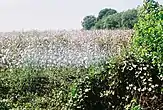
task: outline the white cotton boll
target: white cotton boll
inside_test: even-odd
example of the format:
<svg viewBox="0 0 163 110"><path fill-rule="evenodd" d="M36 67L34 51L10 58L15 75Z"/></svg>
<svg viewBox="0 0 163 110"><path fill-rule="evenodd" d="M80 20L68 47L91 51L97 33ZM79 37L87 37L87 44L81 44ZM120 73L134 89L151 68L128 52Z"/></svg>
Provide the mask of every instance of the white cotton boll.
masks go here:
<svg viewBox="0 0 163 110"><path fill-rule="evenodd" d="M141 90L141 88L138 88L139 93Z"/></svg>
<svg viewBox="0 0 163 110"><path fill-rule="evenodd" d="M147 67L143 67L143 70L147 70Z"/></svg>
<svg viewBox="0 0 163 110"><path fill-rule="evenodd" d="M133 84L129 84L129 87L133 87Z"/></svg>
<svg viewBox="0 0 163 110"><path fill-rule="evenodd" d="M118 40L117 38L121 33L123 37L123 31L112 31L108 30L102 31L97 30L95 31L67 31L63 30L65 31L47 31L43 32L39 31L30 31L26 33L24 33L20 32L11 38L12 34L12 33L6 37L3 38L9 38L13 43L14 44L19 44L20 38L17 37L21 34L22 42L20 46L21 47L22 46L18 52L21 53L22 58L22 62L27 62L27 58L30 63L40 64L43 65L43 62L46 66L46 61L49 58L50 59L54 59L58 60L54 63L60 65L58 64L64 63L64 65L69 64L79 65L83 65L87 64L88 65L92 63L97 62L100 60L104 60L107 55L114 55L114 54L110 52L113 52L109 46L110 53L106 53L106 46L110 45L114 39ZM98 44L95 40L95 38L99 38L100 37L105 40L104 43L108 43L108 40L110 44L106 45L104 45L104 49L103 50L99 50L98 48ZM11 49L8 53L7 49L3 49L5 54L6 54L7 58L11 58L10 56L12 56L13 57ZM19 63L14 63L19 65L21 61L14 58L13 59L17 61ZM9 47L12 46L12 42L8 44ZM63 44L67 44L65 45L61 45L60 40ZM63 40L59 38L63 37ZM4 44L7 42L1 42ZM113 45L114 48L117 45ZM83 59L86 62L82 62ZM118 32L119 34L114 34ZM70 56L70 61L69 58L69 54ZM9 41L5 40L8 42L11 42ZM48 63L50 62L52 61L48 61ZM0 39L4 39L2 38L0 38ZM114 38L112 37L115 36ZM45 61L41 61L44 60L45 60Z"/></svg>
<svg viewBox="0 0 163 110"><path fill-rule="evenodd" d="M145 77L143 76L139 77L142 79Z"/></svg>
<svg viewBox="0 0 163 110"><path fill-rule="evenodd" d="M154 88L156 86L152 85L151 88Z"/></svg>
<svg viewBox="0 0 163 110"><path fill-rule="evenodd" d="M2 57L2 63L5 64L6 62L5 57L6 56Z"/></svg>
<svg viewBox="0 0 163 110"><path fill-rule="evenodd" d="M156 84L155 83L155 87L158 87L160 85Z"/></svg>
<svg viewBox="0 0 163 110"><path fill-rule="evenodd" d="M133 64L132 66L135 68L138 66Z"/></svg>
<svg viewBox="0 0 163 110"><path fill-rule="evenodd" d="M147 80L151 82L152 80L152 78L150 78Z"/></svg>
<svg viewBox="0 0 163 110"><path fill-rule="evenodd" d="M148 90L149 92L152 91L152 88L149 88Z"/></svg>
<svg viewBox="0 0 163 110"><path fill-rule="evenodd" d="M141 92L145 91L144 87L141 91L143 91Z"/></svg>
<svg viewBox="0 0 163 110"><path fill-rule="evenodd" d="M144 91L148 89L145 87L140 91Z"/></svg>

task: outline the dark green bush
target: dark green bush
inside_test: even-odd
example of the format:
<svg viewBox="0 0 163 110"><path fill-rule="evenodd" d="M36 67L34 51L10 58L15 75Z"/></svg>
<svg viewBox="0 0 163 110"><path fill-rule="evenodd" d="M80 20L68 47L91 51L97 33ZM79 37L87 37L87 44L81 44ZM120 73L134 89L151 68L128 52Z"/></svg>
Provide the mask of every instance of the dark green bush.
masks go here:
<svg viewBox="0 0 163 110"><path fill-rule="evenodd" d="M134 26L137 22L137 9L130 9L132 10L123 11L125 12L116 13L112 15L105 17L105 19L101 19L104 21L104 27L107 29L115 29L119 28L118 29L122 28L127 29L133 29Z"/></svg>
<svg viewBox="0 0 163 110"><path fill-rule="evenodd" d="M0 103L0 110L7 110L11 109L11 107L7 105L6 100L4 100L0 99L1 100Z"/></svg>
<svg viewBox="0 0 163 110"><path fill-rule="evenodd" d="M79 83L76 87L76 91L74 95L73 95L69 105L72 105L69 107L75 110L105 110L123 110L127 104L129 104L132 99L135 98L139 101L140 95L143 93L149 93L147 92L161 94L161 88L160 88L163 84L163 80L158 77L157 77L155 73L158 73L158 69L148 62L137 62L137 59L136 59L131 56L128 57L124 59L123 59L119 62L116 61L114 64L113 62L105 64L104 70L99 73L87 77Z"/></svg>

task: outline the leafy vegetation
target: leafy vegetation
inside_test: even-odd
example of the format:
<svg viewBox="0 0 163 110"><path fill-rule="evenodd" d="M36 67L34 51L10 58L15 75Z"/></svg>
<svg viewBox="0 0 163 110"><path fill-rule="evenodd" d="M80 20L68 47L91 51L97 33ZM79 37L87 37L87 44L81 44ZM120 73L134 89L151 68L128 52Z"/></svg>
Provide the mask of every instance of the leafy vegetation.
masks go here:
<svg viewBox="0 0 163 110"><path fill-rule="evenodd" d="M34 67L36 68L25 68L9 69L4 72L0 72L0 80L1 78L0 85L0 94L1 106L0 106L2 109L5 108L5 110L11 108L16 110L19 109L19 110L26 109L55 109L59 110L65 108L68 98L70 88L73 82L75 82L80 78L87 74L88 69L84 68L85 67L76 68L72 67L48 68L38 68Z"/></svg>
<svg viewBox="0 0 163 110"><path fill-rule="evenodd" d="M137 22L137 10L135 9L131 9L133 10L128 10L124 12L123 13L121 17L122 21L121 19L122 25L122 27L130 29L132 29Z"/></svg>
<svg viewBox="0 0 163 110"><path fill-rule="evenodd" d="M86 16L83 20L82 24L83 28L87 30L94 29L118 29L122 28L127 29L133 29L135 23L137 23L137 9L131 9L123 12L117 13L117 11L113 9L104 8L106 9L102 9L99 13L97 18L95 21L95 16L92 17L92 14L90 17L94 20L88 20L88 16ZM86 28L86 24L88 27L90 28Z"/></svg>
<svg viewBox="0 0 163 110"><path fill-rule="evenodd" d="M117 13L117 11L113 9L109 8L111 9L106 8L104 9L102 9L99 13L97 19L98 21L107 16L112 15L116 13Z"/></svg>
<svg viewBox="0 0 163 110"><path fill-rule="evenodd" d="M82 25L84 29L89 30L94 26L95 26L96 21L96 17L92 15L88 16L86 16L83 20Z"/></svg>
<svg viewBox="0 0 163 110"><path fill-rule="evenodd" d="M133 50L138 51L135 53L139 54L136 56L139 56L146 60L151 62L155 65L157 65L159 69L159 73L162 74L163 74L162 68L163 64L163 46L163 24L162 26L163 20L163 8L156 2L152 0L149 0L144 3L143 7L139 9L139 18L138 22L135 27L136 32L135 33L135 37L133 41Z"/></svg>
<svg viewBox="0 0 163 110"><path fill-rule="evenodd" d="M76 66L71 65L63 66L45 66L41 67L28 65L29 66L13 66L13 59L17 58L16 52L28 49L23 44L28 44L33 45L28 42L24 42L20 36L19 40L23 45L16 45L16 50L5 43L1 44L3 49L1 49L0 58L3 60L0 67L0 109L4 110L13 109L18 110L27 109L37 109L42 110L46 109L55 110L125 110L163 110L163 80L162 63L163 58L162 54L163 28L163 8L156 2L152 0L144 1L143 6L139 8L138 21L135 27L134 34L130 44L128 38L123 41L124 37L118 39L117 37L108 39L105 37L95 37L93 44L98 44L100 50L115 50L111 47L117 45L121 46L121 53L117 55L117 51L107 59L95 65L93 64L86 67L84 65ZM107 17L109 19L107 27L112 29L113 25L117 27L124 26L134 26L130 24L136 21L129 14L136 13L129 10L126 14L122 13L120 15L124 17L121 23L117 22L109 22L111 19L114 20L111 16L118 16L118 12ZM47 39L42 40L35 40L34 44L39 50L38 41L42 48L49 48L48 41L51 45L52 43ZM69 46L69 39L67 39L62 36L56 40L63 47ZM108 9L104 9L98 20L102 20L106 17ZM131 19L127 23L125 19ZM11 51L3 51L8 48ZM114 45L114 38L117 41ZM115 32L119 35L118 31ZM98 27L97 25L93 24L93 25ZM106 49L105 45L107 45L107 49ZM13 55L13 58L9 57Z"/></svg>
<svg viewBox="0 0 163 110"><path fill-rule="evenodd" d="M13 109L17 110L28 109L52 109L56 110L67 109L67 103L68 103L72 93L74 93L75 89L72 89L79 81L87 75L92 73L88 72L93 68L99 65L92 65L92 67L89 67L90 57L94 60L98 57L98 61L101 55L107 55L112 56L119 53L120 45L127 45L129 41L132 31L128 30L123 31L121 30L113 30L115 31L107 30L105 31L101 30L98 31L73 31L69 32L65 31L57 32L42 32L34 31L18 33L5 33L1 38L0 57L0 103L1 109ZM65 60L71 63L60 62ZM71 55L71 59L67 59L70 57L67 55ZM63 60L57 60L62 59Z"/></svg>
<svg viewBox="0 0 163 110"><path fill-rule="evenodd" d="M69 104L72 108L76 110L80 109L85 110L108 110L112 109L121 110L125 109L126 105L130 104L131 100L135 98L138 102L141 97L143 101L144 101L143 97L147 94L154 94L157 96L156 94L162 94L161 90L160 86L161 87L163 83L163 79L161 79L154 74L158 73L158 69L148 62L137 62L137 60L131 56L127 56L125 59L117 58L116 57L115 61L110 60L111 62L106 63L101 72L97 73L96 73L92 76L87 77L79 83L76 89L76 93L72 98L72 104ZM161 102L158 102L154 104L158 107L157 108L161 109L162 105L160 106ZM151 105L152 107L152 102L144 105L142 104L144 108L145 108ZM157 99L162 101L161 97Z"/></svg>

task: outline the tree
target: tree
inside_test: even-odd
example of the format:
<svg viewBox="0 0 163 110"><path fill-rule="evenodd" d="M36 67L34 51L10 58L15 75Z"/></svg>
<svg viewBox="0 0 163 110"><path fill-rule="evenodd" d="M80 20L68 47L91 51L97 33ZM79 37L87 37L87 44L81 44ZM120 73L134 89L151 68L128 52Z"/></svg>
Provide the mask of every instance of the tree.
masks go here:
<svg viewBox="0 0 163 110"><path fill-rule="evenodd" d="M118 13L108 16L105 21L105 24L104 24L107 29L111 29L120 28L122 27L121 21L121 17L123 13L121 12L122 13Z"/></svg>
<svg viewBox="0 0 163 110"><path fill-rule="evenodd" d="M96 17L92 15L91 15L84 17L84 18L82 22L82 25L84 29L89 30L93 27L95 26L96 21Z"/></svg>
<svg viewBox="0 0 163 110"><path fill-rule="evenodd" d="M95 29L105 29L104 20L102 19L103 20L99 20L95 25Z"/></svg>
<svg viewBox="0 0 163 110"><path fill-rule="evenodd" d="M95 26L96 29L106 29L104 28L108 29L123 28L132 29L134 26L136 22L137 24L137 10L135 9L130 9L132 10L123 11L125 12L116 13L109 15L111 14L107 14L103 16L100 20L97 20L97 22ZM102 13L103 11L103 15L105 11L106 12L107 9L106 9L100 12ZM99 16L102 16L102 14L100 14L99 15L97 19L101 17Z"/></svg>
<svg viewBox="0 0 163 110"><path fill-rule="evenodd" d="M97 19L98 20L102 19L102 18L107 16L110 15L117 13L117 11L113 9L109 8L111 9L106 8L104 9L102 9L99 13Z"/></svg>
<svg viewBox="0 0 163 110"><path fill-rule="evenodd" d="M113 9L111 9L105 8L100 11L98 16L96 20L96 17L92 15L88 16L86 16L83 20L82 24L83 28L87 30L94 29L108 29L123 28L132 29L134 27L135 23L137 23L138 20L136 19L138 18L137 15L137 9L131 9L123 12L117 13L117 11Z"/></svg>
<svg viewBox="0 0 163 110"><path fill-rule="evenodd" d="M137 23L137 10L135 9L130 9L132 10L128 10L124 12L123 11L122 18L122 27L125 28L132 29L133 28L135 23Z"/></svg>
<svg viewBox="0 0 163 110"><path fill-rule="evenodd" d="M105 23L105 27L108 29L113 29L117 28L118 22L111 16L109 16L106 21Z"/></svg>

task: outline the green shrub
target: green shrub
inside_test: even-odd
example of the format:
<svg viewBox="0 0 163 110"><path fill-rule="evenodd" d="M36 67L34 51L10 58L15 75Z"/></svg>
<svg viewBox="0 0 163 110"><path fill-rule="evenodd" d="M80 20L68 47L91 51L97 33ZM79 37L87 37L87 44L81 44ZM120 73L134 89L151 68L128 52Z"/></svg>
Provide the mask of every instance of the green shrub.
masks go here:
<svg viewBox="0 0 163 110"><path fill-rule="evenodd" d="M73 82L77 82L78 78L79 78L87 74L87 70L83 67L78 68L72 67L62 67L44 68L46 69L40 68L34 68L31 67L27 68L17 68L7 69L6 71L0 72L0 109L5 109L10 108L19 110L26 109L53 109L57 110L66 109L66 104L68 100L68 94L70 90L70 88Z"/></svg>
<svg viewBox="0 0 163 110"><path fill-rule="evenodd" d="M148 61L152 62L153 64L158 66L159 70L159 73L163 74L163 69L162 71L163 65L163 8L156 2L152 0L147 0L149 1L144 1L144 6L139 9L138 22L135 27L135 33L133 41L133 52L134 50L136 54L137 52L137 56L140 57L145 60Z"/></svg>
<svg viewBox="0 0 163 110"><path fill-rule="evenodd" d="M116 61L111 61L110 63L106 63L103 68L104 68L101 72L97 73L92 76L88 76L78 84L77 83L75 91L76 89L75 95L73 95L69 103L71 109L78 110L108 110L123 110L127 104L129 104L132 99L136 98L138 102L141 95L141 94L150 92L152 93L161 94L161 88L160 88L163 84L163 80L159 79L160 78L155 75L155 73L159 73L158 72L157 68L153 66L150 62L138 62L134 57L130 56L123 59L116 59Z"/></svg>
<svg viewBox="0 0 163 110"><path fill-rule="evenodd" d="M134 26L137 22L137 11L139 10L135 9L131 9L123 12L116 13L114 12L110 12L110 14L107 14L107 9L101 10L101 13L99 13L99 16L97 18L97 20L94 27L96 29L122 29L120 28L125 29L133 29Z"/></svg>

